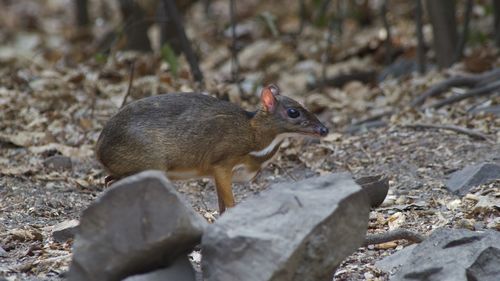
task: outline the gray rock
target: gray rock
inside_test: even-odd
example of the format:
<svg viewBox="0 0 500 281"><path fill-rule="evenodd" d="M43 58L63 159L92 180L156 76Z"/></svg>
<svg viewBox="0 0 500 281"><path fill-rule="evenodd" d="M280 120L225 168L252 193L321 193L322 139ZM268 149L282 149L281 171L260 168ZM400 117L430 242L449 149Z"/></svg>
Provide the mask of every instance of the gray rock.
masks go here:
<svg viewBox="0 0 500 281"><path fill-rule="evenodd" d="M386 257L379 261L375 262L375 266L380 269L384 271L389 273L393 273L397 271L400 267L406 263L410 257L413 250L417 245L418 244L413 244L403 249L398 251L393 254Z"/></svg>
<svg viewBox="0 0 500 281"><path fill-rule="evenodd" d="M474 263L466 270L467 280L470 281L498 281L500 278L500 249L493 247L489 247L482 252L478 257Z"/></svg>
<svg viewBox="0 0 500 281"><path fill-rule="evenodd" d="M82 280L93 281L120 280L130 275L142 273L165 267L176 259L180 255L186 253L199 243L206 221L183 201L170 183L160 171L146 171L117 182L96 201L83 211L73 247L73 259L68 276L68 280Z"/></svg>
<svg viewBox="0 0 500 281"><path fill-rule="evenodd" d="M375 175L373 176L367 176L356 179L355 182L358 184L366 191L372 207L373 208L379 207L384 201L388 193L389 187L389 182L388 178L382 175Z"/></svg>
<svg viewBox="0 0 500 281"><path fill-rule="evenodd" d="M263 280L311 281L332 280L334 271L344 258L352 253L363 243L367 228L370 203L364 191L346 174L333 174L328 176L313 178L294 183L278 184L256 196L247 200L232 208L206 229L202 239L202 271L206 281Z"/></svg>
<svg viewBox="0 0 500 281"><path fill-rule="evenodd" d="M0 257L7 257L8 255L7 251L5 251L0 245Z"/></svg>
<svg viewBox="0 0 500 281"><path fill-rule="evenodd" d="M418 280L427 281L469 281L466 276L466 271L474 262L483 251L487 248L500 245L500 232L494 231L478 232L462 229L437 229L423 242L416 247L412 252L408 260L391 280L402 281L414 281Z"/></svg>
<svg viewBox="0 0 500 281"><path fill-rule="evenodd" d="M122 281L195 281L195 272L187 256L183 255L178 257L171 265L166 268L143 274L139 275L135 275L127 278Z"/></svg>
<svg viewBox="0 0 500 281"><path fill-rule="evenodd" d="M447 189L455 194L462 195L467 194L470 189L475 186L481 185L500 178L500 165L492 163L482 163L474 165L468 166L461 170L453 173L447 181L446 184Z"/></svg>
<svg viewBox="0 0 500 281"><path fill-rule="evenodd" d="M71 158L66 156L60 155L55 155L49 157L44 160L44 164L45 168L51 171L68 171L72 170L72 162Z"/></svg>
<svg viewBox="0 0 500 281"><path fill-rule="evenodd" d="M78 221L78 220L73 219L75 220L70 220L64 221L55 225L51 227L52 229L52 236L54 241L59 242L64 242L70 239L74 238L74 236L77 230L79 222Z"/></svg>

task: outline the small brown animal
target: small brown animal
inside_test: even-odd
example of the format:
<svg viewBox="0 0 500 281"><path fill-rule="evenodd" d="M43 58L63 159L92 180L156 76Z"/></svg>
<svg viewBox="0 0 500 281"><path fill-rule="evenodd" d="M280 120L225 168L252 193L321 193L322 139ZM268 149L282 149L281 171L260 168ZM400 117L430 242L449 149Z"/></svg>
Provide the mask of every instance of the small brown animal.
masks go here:
<svg viewBox="0 0 500 281"><path fill-rule="evenodd" d="M291 133L316 136L326 136L329 130L311 113L294 100L281 95L277 86L271 85L263 89L261 95L261 108L255 112L248 112L234 104L205 95L196 93L187 93L167 94L149 97L130 103L109 120L102 131L97 143L96 152L98 158L110 175L107 179L115 180L145 170L152 169L165 171L168 177L173 180L190 179L200 177L214 177L219 204L220 213L235 204L232 191L232 181L247 181L255 177L259 170L271 160L278 150L283 139Z"/></svg>

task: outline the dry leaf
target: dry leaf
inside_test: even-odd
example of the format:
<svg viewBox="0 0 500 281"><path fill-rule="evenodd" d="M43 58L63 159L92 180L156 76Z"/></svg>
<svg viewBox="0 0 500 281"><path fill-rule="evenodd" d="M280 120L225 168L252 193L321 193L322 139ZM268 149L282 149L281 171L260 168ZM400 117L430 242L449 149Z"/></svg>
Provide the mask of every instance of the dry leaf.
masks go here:
<svg viewBox="0 0 500 281"><path fill-rule="evenodd" d="M394 230L400 228L401 225L405 222L406 218L406 216L401 212L396 212L388 218L388 222L389 230Z"/></svg>

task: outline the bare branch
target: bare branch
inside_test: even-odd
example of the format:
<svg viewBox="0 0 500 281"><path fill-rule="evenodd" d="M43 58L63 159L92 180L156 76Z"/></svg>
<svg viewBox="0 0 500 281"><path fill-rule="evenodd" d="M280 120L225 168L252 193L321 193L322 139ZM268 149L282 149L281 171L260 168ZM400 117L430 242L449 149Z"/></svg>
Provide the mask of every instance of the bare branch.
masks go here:
<svg viewBox="0 0 500 281"><path fill-rule="evenodd" d="M420 124L412 124L404 125L404 127L418 129L423 128L427 128L445 130L452 131L458 133L467 135L471 137L488 141L490 141L489 137L486 135L480 132L465 128L453 125L444 125L426 124L422 124L418 123Z"/></svg>
<svg viewBox="0 0 500 281"><path fill-rule="evenodd" d="M415 10L416 25L417 43L417 62L418 70L420 74L424 74L426 70L425 57L425 51L423 31L422 8L422 4L421 0L417 0L416 2L417 4Z"/></svg>
<svg viewBox="0 0 500 281"><path fill-rule="evenodd" d="M431 87L426 91L416 98L410 103L410 107L419 106L423 104L427 98L435 96L440 94L446 91L452 87L474 87L488 84L500 78L500 67L492 70L478 75L460 76L452 77L442 81Z"/></svg>
<svg viewBox="0 0 500 281"><path fill-rule="evenodd" d="M198 60L193 50L185 32L179 13L176 6L175 1L171 0L163 0L165 12L168 17L172 22L175 27L176 32L182 49L190 66L194 78L197 82L202 83L203 81L203 75L199 67Z"/></svg>
<svg viewBox="0 0 500 281"><path fill-rule="evenodd" d="M388 9L387 8L388 0L384 0L380 11L385 31L386 31L385 48L385 64L387 65L391 63L392 57L392 39L390 25L387 17L387 13Z"/></svg>
<svg viewBox="0 0 500 281"><path fill-rule="evenodd" d="M403 239L413 243L419 243L423 241L426 237L418 233L414 232L404 229L398 229L396 230L387 232L379 234L368 234L365 239L364 246L375 244L379 244L388 242L396 240L401 240Z"/></svg>
<svg viewBox="0 0 500 281"><path fill-rule="evenodd" d="M460 36L458 45L456 50L455 57L455 61L459 61L463 56L464 49L467 41L468 40L469 26L473 5L473 0L467 0L466 5L464 23L463 22L462 32Z"/></svg>
<svg viewBox="0 0 500 281"><path fill-rule="evenodd" d="M468 98L473 97L485 96L495 94L496 90L500 89L500 80L495 82L494 82L482 87L474 89L462 94L456 95L450 97L435 103L430 106L432 108L440 108L446 105L458 102Z"/></svg>
<svg viewBox="0 0 500 281"><path fill-rule="evenodd" d="M126 94L124 97L121 105L120 108L123 108L126 104L128 98L130 94L132 86L133 86L133 81L135 69L135 61L132 61L130 67L129 82Z"/></svg>

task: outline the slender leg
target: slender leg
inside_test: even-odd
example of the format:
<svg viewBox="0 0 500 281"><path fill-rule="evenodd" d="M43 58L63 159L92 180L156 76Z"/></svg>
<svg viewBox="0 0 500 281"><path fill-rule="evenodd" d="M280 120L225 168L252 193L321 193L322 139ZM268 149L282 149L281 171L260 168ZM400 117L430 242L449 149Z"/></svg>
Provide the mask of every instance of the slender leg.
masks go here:
<svg viewBox="0 0 500 281"><path fill-rule="evenodd" d="M105 187L109 187L112 184L117 180L116 178L110 175L108 175L107 177L106 175L104 182L105 180Z"/></svg>
<svg viewBox="0 0 500 281"><path fill-rule="evenodd" d="M215 167L214 170L214 175L219 205L220 215L224 212L226 208L232 207L235 205L232 190L232 170L224 167Z"/></svg>

